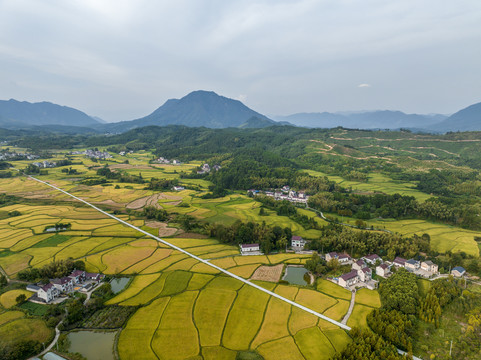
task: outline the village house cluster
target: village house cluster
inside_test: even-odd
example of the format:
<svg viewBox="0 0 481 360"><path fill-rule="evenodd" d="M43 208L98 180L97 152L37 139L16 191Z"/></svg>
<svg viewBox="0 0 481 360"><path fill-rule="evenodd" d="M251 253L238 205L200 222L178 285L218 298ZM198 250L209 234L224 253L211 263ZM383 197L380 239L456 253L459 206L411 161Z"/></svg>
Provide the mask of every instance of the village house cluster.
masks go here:
<svg viewBox="0 0 481 360"><path fill-rule="evenodd" d="M74 270L70 275L61 278L51 279L49 283L44 285L36 284L31 284L27 285L26 290L31 291L37 294L31 298L31 300L49 303L63 294L68 294L77 291L87 291L92 288L104 278L104 275L96 273L91 273L79 270Z"/></svg>
<svg viewBox="0 0 481 360"><path fill-rule="evenodd" d="M11 152L7 151L4 151L0 152L0 160L14 160L21 159L34 160L39 158L39 156L37 155L26 153Z"/></svg>
<svg viewBox="0 0 481 360"><path fill-rule="evenodd" d="M182 164L179 160L173 159L175 160L170 160L166 158L162 157L160 157L155 160L154 161L154 162L162 164L169 164L176 165L180 165Z"/></svg>
<svg viewBox="0 0 481 360"><path fill-rule="evenodd" d="M40 168L53 168L57 166L56 162L50 162L46 160L45 160L41 162L34 162L31 164Z"/></svg>
<svg viewBox="0 0 481 360"><path fill-rule="evenodd" d="M96 150L88 149L89 150L81 151L74 151L70 153L73 155L85 155L86 157L98 159L108 159L112 158L112 154L111 156L108 152L104 152Z"/></svg>
<svg viewBox="0 0 481 360"><path fill-rule="evenodd" d="M248 193L251 193L253 195L263 194L267 196L272 197L276 200L280 201L281 200L287 200L294 203L300 203L307 204L309 197L308 195L301 191L298 192L290 188L290 187L286 185L281 188L274 191L264 191L253 189L248 190Z"/></svg>
<svg viewBox="0 0 481 360"><path fill-rule="evenodd" d="M221 166L216 164L211 168L209 164L206 163L202 165L200 170L197 171L197 174L206 174L211 172L212 170L217 171L221 169Z"/></svg>
<svg viewBox="0 0 481 360"><path fill-rule="evenodd" d="M127 152L125 151L120 151L119 154L121 156L125 156L127 154L133 154L133 151L131 150Z"/></svg>

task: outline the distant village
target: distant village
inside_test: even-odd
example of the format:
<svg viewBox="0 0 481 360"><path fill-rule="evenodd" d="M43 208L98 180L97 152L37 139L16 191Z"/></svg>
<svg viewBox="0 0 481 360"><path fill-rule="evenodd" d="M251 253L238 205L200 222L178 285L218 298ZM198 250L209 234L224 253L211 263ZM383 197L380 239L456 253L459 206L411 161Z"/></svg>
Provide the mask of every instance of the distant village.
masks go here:
<svg viewBox="0 0 481 360"><path fill-rule="evenodd" d="M182 163L178 160L175 159L171 160L168 159L163 157L160 157L153 161L156 163L164 164L181 165Z"/></svg>
<svg viewBox="0 0 481 360"><path fill-rule="evenodd" d="M272 191L265 191L253 189L248 190L248 194L249 193L255 196L256 195L263 194L267 196L272 197L276 200L287 200L293 203L300 203L307 204L309 197L308 195L301 191L298 192L290 188L290 187L286 185L279 189Z"/></svg>
<svg viewBox="0 0 481 360"><path fill-rule="evenodd" d="M82 151L73 151L69 154L76 155L85 155L86 157L98 159L108 159L112 158L112 155L105 151L101 151L89 149L88 150Z"/></svg>
<svg viewBox="0 0 481 360"><path fill-rule="evenodd" d="M379 281L373 279L373 270L377 276L383 278L387 278L392 275L392 271L393 267L397 269L403 268L416 275L427 279L440 277L449 275L440 275L437 265L430 260L420 261L413 259L407 260L397 256L392 262L383 260L378 254L371 254L355 259L346 253L329 252L320 256L327 262L335 260L342 266L350 265L352 270L338 277L327 278L327 279L340 286L350 290L364 287L372 290L377 288ZM242 255L255 255L262 254L259 244L240 244L240 250ZM290 245L293 250L300 253L305 253L304 248L308 241L299 236L292 236ZM450 274L458 278L462 277L466 274L466 270L460 266L452 268Z"/></svg>
<svg viewBox="0 0 481 360"><path fill-rule="evenodd" d="M1 151L0 154L0 160L18 160L22 159L33 160L37 159L40 157L37 155L32 154L28 153L22 153L6 151Z"/></svg>
<svg viewBox="0 0 481 360"><path fill-rule="evenodd" d="M209 164L206 163L202 165L200 170L197 171L197 174L204 174L212 172L210 171L212 170L217 171L221 169L221 166L219 165L215 165L211 168Z"/></svg>
<svg viewBox="0 0 481 360"><path fill-rule="evenodd" d="M63 295L67 295L75 291L87 292L95 287L104 277L104 275L97 273L91 273L80 270L75 270L68 276L50 280L49 284L31 284L27 285L26 290L36 293L36 295L32 296L29 300L34 302L49 303L53 302ZM64 297L59 300L63 301L67 297Z"/></svg>

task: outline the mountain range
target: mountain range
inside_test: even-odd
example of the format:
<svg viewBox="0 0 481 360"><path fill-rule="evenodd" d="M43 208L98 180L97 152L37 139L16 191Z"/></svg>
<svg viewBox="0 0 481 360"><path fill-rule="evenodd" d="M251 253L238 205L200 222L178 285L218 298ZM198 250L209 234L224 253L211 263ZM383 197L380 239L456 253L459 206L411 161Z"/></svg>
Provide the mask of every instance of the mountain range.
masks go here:
<svg viewBox="0 0 481 360"><path fill-rule="evenodd" d="M481 103L474 104L450 116L438 114L407 114L400 111L385 110L356 112L323 113L299 113L286 116L273 116L272 119L249 108L240 101L221 96L211 91L197 90L179 99L170 99L150 114L144 117L132 120L106 124L102 119L88 115L76 109L47 102L34 103L22 102L16 100L0 101L0 128L13 130L20 129L51 132L74 133L121 133L136 128L152 125L162 126L171 125L184 125L192 127L224 128L228 127L249 128L261 128L276 125L292 125L296 126L329 128L341 126L347 128L370 129L407 129L430 132L467 131L481 130Z"/></svg>

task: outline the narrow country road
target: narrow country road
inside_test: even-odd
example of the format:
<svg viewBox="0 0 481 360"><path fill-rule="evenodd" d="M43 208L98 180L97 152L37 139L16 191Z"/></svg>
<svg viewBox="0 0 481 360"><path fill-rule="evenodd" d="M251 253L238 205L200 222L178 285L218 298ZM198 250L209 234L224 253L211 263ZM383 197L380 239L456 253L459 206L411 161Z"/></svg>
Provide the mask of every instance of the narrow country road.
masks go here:
<svg viewBox="0 0 481 360"><path fill-rule="evenodd" d="M352 313L355 303L356 290L353 290L352 292L350 304L348 311L342 320L341 323L346 324L350 317Z"/></svg>
<svg viewBox="0 0 481 360"><path fill-rule="evenodd" d="M52 342L39 354L35 356L30 358L29 360L31 359L38 358L44 355L48 352L54 347L58 340L61 333L58 327L62 324L63 320L59 322L55 328L55 332L56 332L55 336Z"/></svg>

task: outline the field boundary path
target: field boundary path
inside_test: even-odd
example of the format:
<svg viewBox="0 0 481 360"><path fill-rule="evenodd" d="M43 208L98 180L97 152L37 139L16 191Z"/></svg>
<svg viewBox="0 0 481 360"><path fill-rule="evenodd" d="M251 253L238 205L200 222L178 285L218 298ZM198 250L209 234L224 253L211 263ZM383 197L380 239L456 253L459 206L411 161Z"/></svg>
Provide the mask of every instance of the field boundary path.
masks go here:
<svg viewBox="0 0 481 360"><path fill-rule="evenodd" d="M158 241L182 253L223 273L263 292L269 295L307 312L317 317L327 321L345 330L350 331L350 327L340 322L334 320L326 316L306 307L288 299L283 297L256 284L232 273L199 257L192 254L185 250L162 239L127 222L118 218L115 216L107 212L102 210L86 201L71 194L47 182L43 181L31 176L27 177L31 179L44 184L65 194L91 207L97 211L109 217Z"/></svg>
<svg viewBox="0 0 481 360"><path fill-rule="evenodd" d="M341 322L344 324L347 324L347 322L349 319L352 313L355 303L355 299L356 293L355 289L352 293L350 304L348 311L344 317Z"/></svg>

